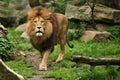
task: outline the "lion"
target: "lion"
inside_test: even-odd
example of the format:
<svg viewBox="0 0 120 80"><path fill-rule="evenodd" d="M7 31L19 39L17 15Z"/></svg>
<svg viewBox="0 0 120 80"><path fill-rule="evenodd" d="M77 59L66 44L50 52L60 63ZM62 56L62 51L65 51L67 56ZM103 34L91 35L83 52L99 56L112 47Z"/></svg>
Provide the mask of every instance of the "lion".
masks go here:
<svg viewBox="0 0 120 80"><path fill-rule="evenodd" d="M30 37L30 41L34 48L38 50L39 51L40 51L42 58L42 60L40 64L39 65L39 69L45 71L47 70L47 64L48 58L50 54L54 49L54 46L57 44L61 45L60 46L60 52L58 58L57 57L56 62L60 62L62 60L65 53L65 45L67 42L70 48L74 47L68 43L67 39L68 23L68 21L66 17L62 14L58 13L54 13L47 9L42 7L35 7L33 8L29 11L28 10L27 16L26 31L29 37Z"/></svg>

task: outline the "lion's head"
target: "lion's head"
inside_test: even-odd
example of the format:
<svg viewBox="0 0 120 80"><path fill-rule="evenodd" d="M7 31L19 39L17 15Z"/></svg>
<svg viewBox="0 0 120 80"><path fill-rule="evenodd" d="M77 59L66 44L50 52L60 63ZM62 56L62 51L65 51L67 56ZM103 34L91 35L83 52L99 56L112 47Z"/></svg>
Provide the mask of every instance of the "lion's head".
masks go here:
<svg viewBox="0 0 120 80"><path fill-rule="evenodd" d="M40 17L35 17L32 24L33 24L33 30L36 32L34 32L36 36L43 36L45 29L46 26L45 25L46 23L44 22L46 22L43 18L39 16Z"/></svg>
<svg viewBox="0 0 120 80"><path fill-rule="evenodd" d="M37 43L37 39L40 43L40 41L43 41L51 37L51 36L53 32L53 26L51 22L50 16L51 12L48 13L48 11L46 14L42 12L45 11L45 12L48 10L44 9L40 10L42 9L40 9L36 9L36 8L29 11L27 17L28 15L26 27L26 31L30 38L36 38L31 40L35 40Z"/></svg>

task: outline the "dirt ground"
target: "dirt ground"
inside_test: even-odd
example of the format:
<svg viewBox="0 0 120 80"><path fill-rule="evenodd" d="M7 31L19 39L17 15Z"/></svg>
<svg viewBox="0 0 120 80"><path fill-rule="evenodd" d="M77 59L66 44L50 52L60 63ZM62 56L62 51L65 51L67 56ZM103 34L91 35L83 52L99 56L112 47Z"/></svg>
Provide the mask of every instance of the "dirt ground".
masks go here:
<svg viewBox="0 0 120 80"><path fill-rule="evenodd" d="M37 70L38 72L38 74L36 74L29 78L28 80L57 80L54 78L44 78L43 75L48 72L51 72L52 71L52 67L55 63L50 60L47 62L49 63L48 66L48 70L46 71L40 71L38 65L39 67L39 64L41 60L41 59L40 55L38 55L34 52L24 51L20 50L16 50L15 53L19 56L24 56L26 59L26 63L28 63L32 64L32 67L31 67L33 70Z"/></svg>

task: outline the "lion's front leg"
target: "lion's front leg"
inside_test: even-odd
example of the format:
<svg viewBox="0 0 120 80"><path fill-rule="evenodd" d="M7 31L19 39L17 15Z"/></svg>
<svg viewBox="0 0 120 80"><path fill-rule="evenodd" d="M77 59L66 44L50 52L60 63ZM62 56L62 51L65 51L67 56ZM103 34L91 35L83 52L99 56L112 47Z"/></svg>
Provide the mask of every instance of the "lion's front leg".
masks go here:
<svg viewBox="0 0 120 80"><path fill-rule="evenodd" d="M47 62L49 57L50 51L51 50L48 50L43 53L43 57L41 62L39 66L39 69L43 71L46 71L47 69Z"/></svg>

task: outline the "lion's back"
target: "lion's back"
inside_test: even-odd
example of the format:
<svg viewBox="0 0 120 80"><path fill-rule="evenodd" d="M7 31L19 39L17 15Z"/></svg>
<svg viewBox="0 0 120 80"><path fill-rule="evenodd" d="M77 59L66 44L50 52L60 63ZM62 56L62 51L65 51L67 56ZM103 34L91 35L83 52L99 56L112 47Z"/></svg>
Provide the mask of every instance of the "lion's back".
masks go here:
<svg viewBox="0 0 120 80"><path fill-rule="evenodd" d="M58 32L57 36L58 34L58 43L60 43L60 41L66 42L67 33L68 27L68 19L62 14L58 13L54 13L56 16L58 24L58 28L57 26L58 30L57 34Z"/></svg>

